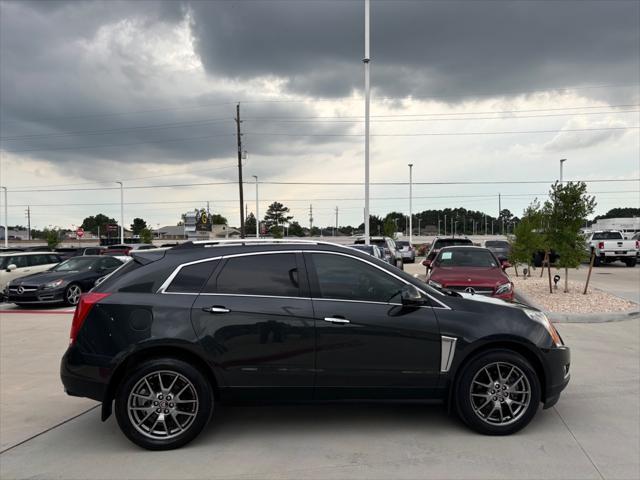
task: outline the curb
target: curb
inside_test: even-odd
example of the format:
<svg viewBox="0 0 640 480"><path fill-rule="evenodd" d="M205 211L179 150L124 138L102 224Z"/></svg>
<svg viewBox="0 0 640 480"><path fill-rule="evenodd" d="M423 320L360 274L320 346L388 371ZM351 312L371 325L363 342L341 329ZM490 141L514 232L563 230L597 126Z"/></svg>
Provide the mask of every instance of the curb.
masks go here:
<svg viewBox="0 0 640 480"><path fill-rule="evenodd" d="M627 320L640 319L640 310L634 310L623 312L598 313L580 314L553 312L549 312L540 307L523 294L518 292L514 294L518 301L544 312L552 323L603 323L624 321Z"/></svg>

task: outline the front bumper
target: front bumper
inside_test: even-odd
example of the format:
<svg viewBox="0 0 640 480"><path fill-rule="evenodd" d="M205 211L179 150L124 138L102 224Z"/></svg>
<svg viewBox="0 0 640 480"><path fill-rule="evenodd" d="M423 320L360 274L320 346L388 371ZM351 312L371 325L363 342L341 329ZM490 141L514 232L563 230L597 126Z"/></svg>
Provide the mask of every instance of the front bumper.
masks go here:
<svg viewBox="0 0 640 480"><path fill-rule="evenodd" d="M544 356L546 380L543 401L543 408L548 409L556 404L562 391L566 388L570 380L570 351L569 347L563 346L561 347L541 350Z"/></svg>
<svg viewBox="0 0 640 480"><path fill-rule="evenodd" d="M21 294L18 293L14 290L6 289L6 301L13 303L28 304L55 303L64 302L64 288L56 288L54 289L46 289L28 290Z"/></svg>

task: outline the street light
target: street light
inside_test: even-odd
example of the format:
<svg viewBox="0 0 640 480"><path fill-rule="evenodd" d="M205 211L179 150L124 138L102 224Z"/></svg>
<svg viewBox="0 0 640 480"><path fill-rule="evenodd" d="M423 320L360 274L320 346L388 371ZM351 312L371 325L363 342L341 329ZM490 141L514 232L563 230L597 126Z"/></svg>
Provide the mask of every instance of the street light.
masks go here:
<svg viewBox="0 0 640 480"><path fill-rule="evenodd" d="M560 159L560 182L561 186L563 182L563 163L567 160L565 159Z"/></svg>
<svg viewBox="0 0 640 480"><path fill-rule="evenodd" d="M123 182L121 181L114 182L120 185L120 243L124 245L124 229L123 196Z"/></svg>
<svg viewBox="0 0 640 480"><path fill-rule="evenodd" d="M256 175L252 175L253 178L255 178L256 196L256 238L259 238L259 199L258 194L259 196L258 185L258 178Z"/></svg>
<svg viewBox="0 0 640 480"><path fill-rule="evenodd" d="M413 164L408 164L409 168L409 181L410 179L409 186L409 240L410 246L412 243L412 170Z"/></svg>
<svg viewBox="0 0 640 480"><path fill-rule="evenodd" d="M4 189L4 247L8 249L8 219L7 198L7 187L4 186L0 187L0 188Z"/></svg>
<svg viewBox="0 0 640 480"><path fill-rule="evenodd" d="M370 0L365 0L365 26L364 30L365 38L365 49L363 61L364 65L365 81L365 171L365 217L364 221L365 233L365 244L370 245L370 234L369 217L370 213L369 196L369 141L370 119L370 45L369 36L370 38Z"/></svg>

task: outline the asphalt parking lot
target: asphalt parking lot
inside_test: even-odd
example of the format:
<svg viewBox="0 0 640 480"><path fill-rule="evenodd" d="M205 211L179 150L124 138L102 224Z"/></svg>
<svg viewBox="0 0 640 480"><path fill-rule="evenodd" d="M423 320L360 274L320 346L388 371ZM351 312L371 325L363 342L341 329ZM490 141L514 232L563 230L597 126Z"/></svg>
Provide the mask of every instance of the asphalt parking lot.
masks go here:
<svg viewBox="0 0 640 480"><path fill-rule="evenodd" d="M525 430L511 437L488 437L474 434L436 405L387 405L219 406L209 427L196 441L181 450L166 452L148 452L134 446L121 434L113 417L103 424L95 402L65 396L58 378L58 363L67 343L71 315L67 313L0 313L0 374L2 379L0 421L0 477L4 479L21 478L167 478L459 478L640 478L640 324L639 320L601 324L559 324L560 332L573 349L572 380L556 407L540 412Z"/></svg>

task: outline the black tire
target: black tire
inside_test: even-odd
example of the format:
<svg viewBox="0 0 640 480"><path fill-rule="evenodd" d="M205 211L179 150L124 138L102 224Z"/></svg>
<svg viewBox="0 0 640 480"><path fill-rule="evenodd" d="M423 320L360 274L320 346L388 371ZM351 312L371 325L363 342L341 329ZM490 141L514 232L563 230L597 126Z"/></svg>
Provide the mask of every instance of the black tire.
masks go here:
<svg viewBox="0 0 640 480"><path fill-rule="evenodd" d="M473 359L466 365L458 378L455 392L456 410L463 421L471 428L482 434L491 435L508 435L516 432L525 427L535 415L539 407L541 395L540 383L535 371L529 362L521 355L513 351L500 349L483 353ZM474 377L482 381L485 367L491 370L497 364L502 366L502 373L509 372L510 367L514 366L520 371L509 374L502 385L508 384L510 379L516 379L515 375L523 374L526 379L513 384L513 388L528 388L529 394L518 394L516 389L511 393L511 397L503 398L504 392L499 387L496 396L492 396L495 390L488 390L486 400L480 394L474 393L485 387L474 383ZM499 419L503 419L503 412L507 414L504 424L494 423L490 419L497 405L500 410L494 415L499 415ZM491 408L490 414L485 407L477 409L481 414L477 414L471 401L477 401L476 408L486 401L485 405ZM520 400L522 407L516 405L514 415L509 420L509 411L513 405L519 402L513 399ZM508 387L505 391L508 395L512 387ZM481 417L484 411L485 419Z"/></svg>
<svg viewBox="0 0 640 480"><path fill-rule="evenodd" d="M594 259L593 267L597 267L601 266L601 261L600 257L596 255Z"/></svg>
<svg viewBox="0 0 640 480"><path fill-rule="evenodd" d="M79 296L82 292L82 287L76 283L73 283L68 285L65 289L64 294L64 300L63 300L66 305L72 306L76 306L79 301ZM75 292L79 292L76 297ZM73 296L72 294L73 291Z"/></svg>
<svg viewBox="0 0 640 480"><path fill-rule="evenodd" d="M625 263L627 267L635 267L637 263L637 259L634 257L632 258L625 259Z"/></svg>
<svg viewBox="0 0 640 480"><path fill-rule="evenodd" d="M115 398L115 411L117 420L121 430L132 442L148 450L167 450L179 448L196 438L207 424L212 416L214 404L214 398L211 385L205 376L199 369L184 361L172 358L158 358L145 361L128 373L118 388ZM172 413L166 417L170 421L164 420L166 411L157 413L161 408L155 409L157 401L145 400L137 400L144 402L146 406L137 407L138 410L147 409L141 415L150 415L149 422L158 421L162 415L162 423L167 433L172 427L179 428L176 420L182 411L184 416L194 414L185 421L190 423L184 426L184 431L176 430L171 438L161 438L157 435L153 435L153 425L151 433L144 434L133 422L134 410L129 411L129 401L134 402L132 394L143 379L151 379L152 387L157 386L152 379L157 377L159 371L165 378L171 381L171 375L177 375L178 379L175 385L175 389L179 389L190 382L187 393L191 393L192 399L180 402L187 406L178 407L178 403L166 403L172 398L167 396L164 403L158 406L162 408L175 407L176 416ZM162 401L163 397L149 392L150 397Z"/></svg>

